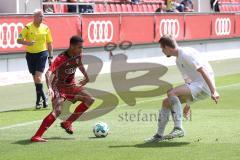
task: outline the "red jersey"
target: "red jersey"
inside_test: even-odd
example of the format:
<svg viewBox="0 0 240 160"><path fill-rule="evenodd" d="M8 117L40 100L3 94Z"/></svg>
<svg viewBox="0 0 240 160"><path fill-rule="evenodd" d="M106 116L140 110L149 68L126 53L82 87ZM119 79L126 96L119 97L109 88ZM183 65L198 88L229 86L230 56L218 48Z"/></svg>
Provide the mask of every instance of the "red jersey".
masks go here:
<svg viewBox="0 0 240 160"><path fill-rule="evenodd" d="M64 52L57 56L53 63L51 65L50 70L54 76L54 77L52 80L52 85L55 86L67 86L75 84L75 73L77 68L82 65L81 58L81 56L71 57L67 54L67 51Z"/></svg>

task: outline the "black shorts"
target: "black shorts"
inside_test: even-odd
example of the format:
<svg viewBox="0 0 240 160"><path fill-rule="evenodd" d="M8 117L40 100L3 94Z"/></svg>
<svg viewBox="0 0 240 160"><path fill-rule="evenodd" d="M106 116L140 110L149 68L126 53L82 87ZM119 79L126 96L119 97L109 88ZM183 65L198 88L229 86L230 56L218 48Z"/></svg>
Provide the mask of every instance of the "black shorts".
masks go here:
<svg viewBox="0 0 240 160"><path fill-rule="evenodd" d="M35 74L36 71L41 72L43 72L45 68L46 63L48 55L48 51L41 51L43 52L35 53L28 53L27 51L26 56L26 58L29 71L32 75L36 75Z"/></svg>

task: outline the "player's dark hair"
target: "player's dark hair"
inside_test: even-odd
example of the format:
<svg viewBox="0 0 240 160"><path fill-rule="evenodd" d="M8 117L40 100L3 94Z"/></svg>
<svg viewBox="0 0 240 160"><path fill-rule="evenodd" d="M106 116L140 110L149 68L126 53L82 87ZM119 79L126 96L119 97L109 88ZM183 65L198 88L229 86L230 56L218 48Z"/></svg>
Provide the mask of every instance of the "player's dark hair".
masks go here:
<svg viewBox="0 0 240 160"><path fill-rule="evenodd" d="M83 42L83 40L81 36L72 36L70 40L70 45L76 45L81 42Z"/></svg>
<svg viewBox="0 0 240 160"><path fill-rule="evenodd" d="M174 49L178 46L177 45L175 38L171 35L164 35L160 38L159 42L164 49L166 46L167 46Z"/></svg>

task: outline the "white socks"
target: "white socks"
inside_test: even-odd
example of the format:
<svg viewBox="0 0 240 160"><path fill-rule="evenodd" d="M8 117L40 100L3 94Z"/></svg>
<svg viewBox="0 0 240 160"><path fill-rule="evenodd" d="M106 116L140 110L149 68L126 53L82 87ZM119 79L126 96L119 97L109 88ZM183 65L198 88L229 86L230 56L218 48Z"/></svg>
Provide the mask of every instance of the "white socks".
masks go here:
<svg viewBox="0 0 240 160"><path fill-rule="evenodd" d="M158 129L157 131L158 135L163 136L164 131L167 124L169 120L170 110L169 108L163 107L162 108L159 112L158 123Z"/></svg>
<svg viewBox="0 0 240 160"><path fill-rule="evenodd" d="M174 127L181 128L182 130L182 110L181 103L178 97L176 96L171 96L169 97L171 104L171 110L172 116L174 123Z"/></svg>

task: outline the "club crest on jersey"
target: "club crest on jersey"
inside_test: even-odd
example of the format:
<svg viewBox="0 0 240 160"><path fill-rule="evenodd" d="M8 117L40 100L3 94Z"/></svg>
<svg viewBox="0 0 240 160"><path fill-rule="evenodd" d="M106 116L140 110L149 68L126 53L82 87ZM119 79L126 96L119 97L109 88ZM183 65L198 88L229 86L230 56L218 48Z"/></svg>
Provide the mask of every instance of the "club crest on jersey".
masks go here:
<svg viewBox="0 0 240 160"><path fill-rule="evenodd" d="M65 68L65 73L68 74L74 74L76 70L76 68L67 68L66 70Z"/></svg>

